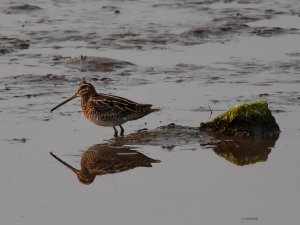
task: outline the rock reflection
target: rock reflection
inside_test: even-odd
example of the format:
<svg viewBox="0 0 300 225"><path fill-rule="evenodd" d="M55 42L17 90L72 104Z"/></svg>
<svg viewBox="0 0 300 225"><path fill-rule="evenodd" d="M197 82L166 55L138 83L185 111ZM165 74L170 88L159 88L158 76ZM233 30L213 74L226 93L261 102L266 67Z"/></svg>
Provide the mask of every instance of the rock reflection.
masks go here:
<svg viewBox="0 0 300 225"><path fill-rule="evenodd" d="M104 144L97 144L88 148L83 154L81 158L81 170L77 169L65 162L51 152L50 151L51 156L52 156L68 168L72 170L77 176L80 182L84 184L91 184L94 180L97 175L117 173L125 171L132 169L136 167L152 167L151 163L158 163L161 161L150 158L143 154L135 150L132 150L128 147L117 147Z"/></svg>
<svg viewBox="0 0 300 225"><path fill-rule="evenodd" d="M272 138L250 138L216 135L210 134L204 131L200 131L198 127L194 127L182 126L174 124L170 124L168 125L159 127L153 130L144 130L122 137L109 140L109 143L113 145L141 145L160 146L164 149L168 149L170 152L174 147L181 146L191 146L200 143L201 148L211 149L218 155L232 163L241 166L266 161L279 136L276 136Z"/></svg>
<svg viewBox="0 0 300 225"><path fill-rule="evenodd" d="M230 137L230 139L222 139L216 144L213 147L214 152L228 161L236 165L241 166L252 164L259 162L263 162L267 161L269 155L277 140L278 139L251 139L241 138L233 137L235 138Z"/></svg>

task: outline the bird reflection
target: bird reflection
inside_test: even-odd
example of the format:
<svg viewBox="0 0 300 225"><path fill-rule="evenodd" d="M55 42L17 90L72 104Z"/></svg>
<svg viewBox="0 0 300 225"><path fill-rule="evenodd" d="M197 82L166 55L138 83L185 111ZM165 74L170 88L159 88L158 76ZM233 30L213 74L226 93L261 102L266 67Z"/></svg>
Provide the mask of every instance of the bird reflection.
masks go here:
<svg viewBox="0 0 300 225"><path fill-rule="evenodd" d="M50 151L51 156L52 156L68 168L72 170L77 176L80 182L84 184L91 184L94 180L97 175L109 174L116 173L129 170L138 167L152 167L151 163L158 163L161 161L150 158L143 154L135 150L132 150L128 147L117 147L104 144L97 144L88 148L83 154L81 158L81 170L75 168L64 161L51 152Z"/></svg>
<svg viewBox="0 0 300 225"><path fill-rule="evenodd" d="M256 139L234 138L231 137L230 139L218 139L221 141L216 144L213 147L214 152L228 161L236 165L241 166L267 161L269 155L277 140L278 139Z"/></svg>

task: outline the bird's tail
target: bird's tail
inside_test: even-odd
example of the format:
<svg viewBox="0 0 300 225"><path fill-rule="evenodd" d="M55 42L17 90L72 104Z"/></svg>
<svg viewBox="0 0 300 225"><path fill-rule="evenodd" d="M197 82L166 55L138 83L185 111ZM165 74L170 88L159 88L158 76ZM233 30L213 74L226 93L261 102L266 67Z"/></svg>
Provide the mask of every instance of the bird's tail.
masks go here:
<svg viewBox="0 0 300 225"><path fill-rule="evenodd" d="M150 112L154 112L161 111L161 109L157 108L155 108L150 110L152 111Z"/></svg>

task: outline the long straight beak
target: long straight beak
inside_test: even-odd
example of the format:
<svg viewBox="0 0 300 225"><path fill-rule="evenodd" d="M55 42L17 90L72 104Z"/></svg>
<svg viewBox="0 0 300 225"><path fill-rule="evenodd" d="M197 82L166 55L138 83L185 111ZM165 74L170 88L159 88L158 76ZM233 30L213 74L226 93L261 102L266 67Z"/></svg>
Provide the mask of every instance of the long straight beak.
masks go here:
<svg viewBox="0 0 300 225"><path fill-rule="evenodd" d="M76 98L78 96L74 95L73 96L67 99L53 108L49 111L51 112L63 105L68 102Z"/></svg>
<svg viewBox="0 0 300 225"><path fill-rule="evenodd" d="M54 154L51 152L50 153L51 157L52 156L68 168L72 170L73 172L77 174L79 171L80 170L78 170L67 163L59 158Z"/></svg>

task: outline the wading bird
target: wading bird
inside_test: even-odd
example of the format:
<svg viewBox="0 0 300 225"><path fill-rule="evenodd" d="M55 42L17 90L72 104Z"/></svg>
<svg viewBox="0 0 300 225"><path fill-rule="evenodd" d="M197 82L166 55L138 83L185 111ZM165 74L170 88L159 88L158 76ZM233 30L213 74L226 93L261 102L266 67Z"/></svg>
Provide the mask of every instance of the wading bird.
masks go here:
<svg viewBox="0 0 300 225"><path fill-rule="evenodd" d="M151 104L140 104L135 102L128 99L117 96L106 94L101 93L97 93L93 85L84 81L80 83L78 88L75 94L71 97L67 99L53 108L50 112L54 111L54 110L77 97L81 97L81 108L82 112L87 119L96 124L102 126L108 126L113 127L114 131L114 136L118 136L118 132L115 126L119 126L121 130L119 135L123 136L124 132L124 127L123 129L122 124L128 121L136 120L156 111L160 110L156 108L153 109Z"/></svg>

